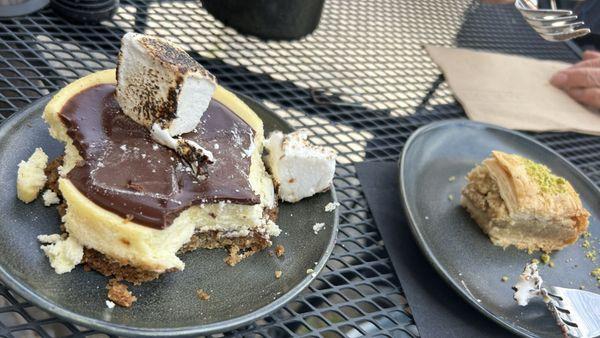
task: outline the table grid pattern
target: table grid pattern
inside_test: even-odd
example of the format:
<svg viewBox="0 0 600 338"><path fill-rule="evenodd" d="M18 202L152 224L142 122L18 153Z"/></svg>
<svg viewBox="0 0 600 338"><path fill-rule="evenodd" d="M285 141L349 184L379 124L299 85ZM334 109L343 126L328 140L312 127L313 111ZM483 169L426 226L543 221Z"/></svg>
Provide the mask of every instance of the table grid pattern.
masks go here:
<svg viewBox="0 0 600 338"><path fill-rule="evenodd" d="M327 0L319 28L314 34L294 42L268 42L238 34L209 15L197 1L175 0L161 2L125 0L113 20L90 26L72 24L58 17L49 9L24 17L0 20L0 121L37 99L92 71L113 67L121 35L130 30L167 37L183 45L189 53L215 75L221 84L260 101L295 127L308 129L314 142L334 147L339 153L335 184L341 204L339 233L334 251L323 272L302 294L283 308L249 326L215 336L231 335L256 337L310 335L333 337L347 336L418 337L418 331L355 174L354 163L365 161L396 161L407 138L418 127L437 120L465 117L440 73L421 46L429 44L475 48L574 62L577 55L565 45L545 42L534 33L511 6L493 6L465 0L429 1L407 0ZM107 336L58 319L30 304L0 283L0 337ZM570 133L531 134L569 159L596 183L600 185L600 138Z"/></svg>

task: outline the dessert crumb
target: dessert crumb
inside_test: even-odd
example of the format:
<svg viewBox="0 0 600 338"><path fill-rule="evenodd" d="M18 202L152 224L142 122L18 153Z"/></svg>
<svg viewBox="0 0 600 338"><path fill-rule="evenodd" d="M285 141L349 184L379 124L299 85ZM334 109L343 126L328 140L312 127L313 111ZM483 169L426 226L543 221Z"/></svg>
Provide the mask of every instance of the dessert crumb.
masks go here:
<svg viewBox="0 0 600 338"><path fill-rule="evenodd" d="M539 264L540 262L538 259L534 258L532 260L531 258L531 263L534 264Z"/></svg>
<svg viewBox="0 0 600 338"><path fill-rule="evenodd" d="M277 257L281 257L285 252L285 248L281 245L277 245L275 248L274 252Z"/></svg>
<svg viewBox="0 0 600 338"><path fill-rule="evenodd" d="M310 274L314 273L314 269L310 268L306 270L306 274Z"/></svg>
<svg viewBox="0 0 600 338"><path fill-rule="evenodd" d="M448 179L449 182L452 182L456 180L456 176L450 176Z"/></svg>
<svg viewBox="0 0 600 338"><path fill-rule="evenodd" d="M275 272L275 278L278 279L282 276L282 271L278 270L276 271Z"/></svg>
<svg viewBox="0 0 600 338"><path fill-rule="evenodd" d="M329 202L325 207L325 211L328 212L334 211L339 205L340 207L340 203L336 202Z"/></svg>
<svg viewBox="0 0 600 338"><path fill-rule="evenodd" d="M545 253L540 256L540 260L543 264L547 264L550 260L550 256L547 254Z"/></svg>
<svg viewBox="0 0 600 338"><path fill-rule="evenodd" d="M449 193L448 198L449 201L453 201L454 197L451 193L450 195Z"/></svg>
<svg viewBox="0 0 600 338"><path fill-rule="evenodd" d="M210 295L205 291L202 289L196 289L197 297L201 300L205 301L210 299Z"/></svg>
<svg viewBox="0 0 600 338"><path fill-rule="evenodd" d="M510 279L506 276L502 276L501 279L502 282L506 282Z"/></svg>
<svg viewBox="0 0 600 338"><path fill-rule="evenodd" d="M555 265L554 261L550 261L548 264L549 267L553 268Z"/></svg>
<svg viewBox="0 0 600 338"><path fill-rule="evenodd" d="M591 271L591 276L595 278L599 285L600 287L600 267L599 267Z"/></svg>
<svg viewBox="0 0 600 338"><path fill-rule="evenodd" d="M315 223L312 228L313 228L314 233L316 234L325 227L325 224L323 223Z"/></svg>
<svg viewBox="0 0 600 338"><path fill-rule="evenodd" d="M137 297L133 295L131 291L128 290L128 286L120 282L115 279L111 279L106 287L108 290L108 299L113 302L117 305L128 308L137 300Z"/></svg>
<svg viewBox="0 0 600 338"><path fill-rule="evenodd" d="M49 189L48 189L43 193L42 197L43 197L44 206L49 206L60 203L60 199L57 194L53 191Z"/></svg>
<svg viewBox="0 0 600 338"><path fill-rule="evenodd" d="M106 300L105 303L107 307L107 308L112 309L115 307L115 303L109 300Z"/></svg>

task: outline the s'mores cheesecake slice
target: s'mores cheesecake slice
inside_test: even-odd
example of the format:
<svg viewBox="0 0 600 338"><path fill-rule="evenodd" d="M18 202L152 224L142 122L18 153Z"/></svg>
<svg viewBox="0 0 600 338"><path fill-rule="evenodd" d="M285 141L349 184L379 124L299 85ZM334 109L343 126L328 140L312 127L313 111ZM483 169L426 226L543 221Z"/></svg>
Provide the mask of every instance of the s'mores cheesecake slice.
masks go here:
<svg viewBox="0 0 600 338"><path fill-rule="evenodd" d="M212 151L215 161L206 167L206 178L200 179L174 150L157 144L148 128L124 113L118 99L116 70L112 69L91 74L68 85L51 100L44 111L44 118L49 126L51 135L65 144L65 153L62 165L59 169L58 192L67 204L63 219L65 232L84 247L84 263L102 273L135 282L150 280L167 271L182 270L184 265L177 253L198 248L228 248L229 254L228 263L235 264L242 258L271 245L271 238L281 233L276 223L277 205L272 182L264 167L261 156L264 135L262 121L251 109L232 93L219 86L215 87L207 106L196 126L180 136Z"/></svg>
<svg viewBox="0 0 600 338"><path fill-rule="evenodd" d="M549 168L518 155L510 154L499 151L493 151L490 157L474 168L467 176L467 184L462 191L461 203L480 227L490 238L493 244L504 247L513 245L519 249L551 251L561 249L575 242L581 234L587 230L589 213L583 206L579 196L568 181L553 174Z"/></svg>

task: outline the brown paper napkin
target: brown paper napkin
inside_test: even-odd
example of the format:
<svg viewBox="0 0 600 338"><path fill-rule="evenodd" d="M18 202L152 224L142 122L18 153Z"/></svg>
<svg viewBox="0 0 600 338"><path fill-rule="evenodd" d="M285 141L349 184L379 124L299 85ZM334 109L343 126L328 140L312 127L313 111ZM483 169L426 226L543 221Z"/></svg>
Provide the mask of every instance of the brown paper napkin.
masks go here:
<svg viewBox="0 0 600 338"><path fill-rule="evenodd" d="M426 49L434 61L441 69L454 94L465 110L468 117L473 120L499 125L507 128L534 131L572 131L596 135L600 135L600 113L585 107L575 101L562 91L552 86L548 81L554 73L569 66L566 62L544 61L524 57L476 51L466 49L425 46Z"/></svg>

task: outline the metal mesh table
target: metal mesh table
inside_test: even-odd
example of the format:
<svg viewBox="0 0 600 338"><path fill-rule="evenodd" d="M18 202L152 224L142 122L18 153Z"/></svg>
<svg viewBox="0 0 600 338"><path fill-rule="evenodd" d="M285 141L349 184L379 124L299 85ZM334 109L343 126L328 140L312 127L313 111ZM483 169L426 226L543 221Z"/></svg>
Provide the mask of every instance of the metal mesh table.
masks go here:
<svg viewBox="0 0 600 338"><path fill-rule="evenodd" d="M412 0L327 0L320 26L313 35L296 42L266 42L239 34L214 19L202 9L198 1L179 0L158 2L125 0L112 21L95 26L81 26L68 23L47 9L32 16L0 20L0 119L6 118L37 98L57 90L70 81L96 70L113 67L121 35L126 31L133 30L168 37L182 44L226 86L261 101L294 126L308 129L316 143L332 146L340 153L335 183L342 204L340 230L334 252L323 272L300 296L282 309L251 325L226 334L257 336L321 335L330 337L363 335L412 337L419 336L410 310L356 178L353 164L362 161L385 160L396 161L409 134L422 125L442 119L465 117L462 109L455 101L439 71L421 47L426 44L469 47L526 55L539 58L576 61L576 54L565 45L544 42L524 22L511 6L491 6L465 0L426 1ZM37 308L0 284L0 336L13 337L43 336L106 336L60 320ZM569 159L598 184L600 180L600 138L569 133L544 133L533 135Z"/></svg>

